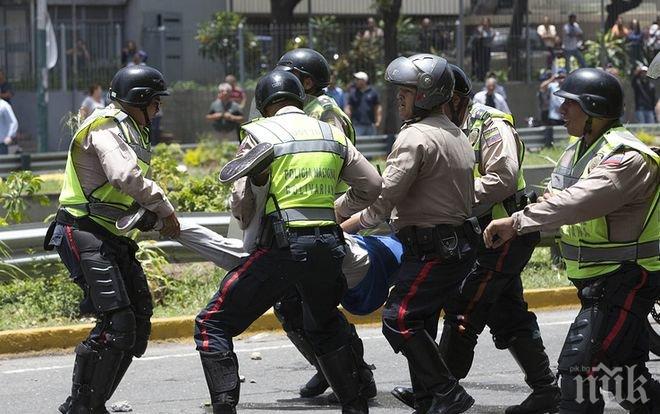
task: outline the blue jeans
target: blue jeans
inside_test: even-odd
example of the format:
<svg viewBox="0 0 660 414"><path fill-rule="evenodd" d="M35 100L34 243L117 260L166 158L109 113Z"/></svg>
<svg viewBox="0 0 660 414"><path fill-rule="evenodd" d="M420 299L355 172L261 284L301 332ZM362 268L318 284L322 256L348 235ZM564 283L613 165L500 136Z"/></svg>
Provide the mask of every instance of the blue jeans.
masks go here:
<svg viewBox="0 0 660 414"><path fill-rule="evenodd" d="M374 124L354 124L353 126L355 130L356 136L369 136L376 135L377 133L376 129Z"/></svg>
<svg viewBox="0 0 660 414"><path fill-rule="evenodd" d="M638 123L642 123L647 124L655 123L655 116L654 111L650 110L636 110L635 112L636 120Z"/></svg>
<svg viewBox="0 0 660 414"><path fill-rule="evenodd" d="M566 68L567 72L571 71L570 57L573 56L577 59L580 68L585 67L586 67L586 63L584 58L580 50L578 49L570 50L564 49L564 56L566 60Z"/></svg>

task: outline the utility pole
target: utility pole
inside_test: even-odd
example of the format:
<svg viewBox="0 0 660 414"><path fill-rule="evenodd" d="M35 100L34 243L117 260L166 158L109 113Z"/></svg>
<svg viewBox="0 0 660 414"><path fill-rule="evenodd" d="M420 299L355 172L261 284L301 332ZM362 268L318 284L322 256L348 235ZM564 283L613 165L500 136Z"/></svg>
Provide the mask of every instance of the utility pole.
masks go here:
<svg viewBox="0 0 660 414"><path fill-rule="evenodd" d="M48 73L46 58L46 27L47 5L47 0L37 0L37 22L36 45L37 77L37 126L38 152L46 152L48 148Z"/></svg>
<svg viewBox="0 0 660 414"><path fill-rule="evenodd" d="M464 56L465 44L464 21L464 0L459 0L459 13L458 17L456 34L457 34L456 44L457 48L457 63L459 67L464 68Z"/></svg>

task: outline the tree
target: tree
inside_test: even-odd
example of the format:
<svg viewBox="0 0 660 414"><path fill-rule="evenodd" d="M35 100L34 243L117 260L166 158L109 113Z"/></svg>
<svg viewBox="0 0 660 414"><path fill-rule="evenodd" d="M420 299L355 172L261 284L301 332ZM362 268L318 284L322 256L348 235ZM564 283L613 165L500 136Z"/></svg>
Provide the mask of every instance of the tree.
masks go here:
<svg viewBox="0 0 660 414"><path fill-rule="evenodd" d="M397 24L399 20L402 0L375 0L375 5L384 22L384 53L385 63L387 64L398 57L398 33ZM386 111L383 117L384 121L384 132L388 134L395 133L399 130L396 101L396 88L392 84L387 84L385 90L385 102L387 102Z"/></svg>
<svg viewBox="0 0 660 414"><path fill-rule="evenodd" d="M286 43L290 36L290 29L289 25L293 20L293 12L295 8L301 0L270 0L272 21L271 26L271 34L273 38L272 47L273 59L278 59L284 53Z"/></svg>
<svg viewBox="0 0 660 414"><path fill-rule="evenodd" d="M614 25L618 17L622 14L639 6L642 2L642 0L611 0L611 3L606 6L607 17L604 30L606 31Z"/></svg>

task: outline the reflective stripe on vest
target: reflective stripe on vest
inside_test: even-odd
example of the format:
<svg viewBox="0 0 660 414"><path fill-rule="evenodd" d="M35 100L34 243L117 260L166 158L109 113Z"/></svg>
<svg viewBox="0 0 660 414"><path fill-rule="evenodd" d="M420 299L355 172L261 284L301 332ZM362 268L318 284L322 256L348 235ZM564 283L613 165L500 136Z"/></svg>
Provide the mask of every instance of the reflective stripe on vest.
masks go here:
<svg viewBox="0 0 660 414"><path fill-rule="evenodd" d="M484 136L484 132L492 125L493 119L501 119L507 123L513 128L514 124L514 120L513 116L493 108L475 102L470 109L470 114L468 120L468 124L469 138L474 149L475 161L475 165L473 171L473 176L477 178L481 177L480 166L482 164L481 153L481 147ZM478 204L473 207L473 214L478 217L482 217L490 214L493 219L508 217L512 212L508 211L505 205L505 200L507 205L513 203L517 206L524 195L524 191L526 187L522 165L524 160L525 147L521 140L517 139L516 142L518 149L518 160L519 164L518 173L516 179L516 192L502 202L487 204Z"/></svg>
<svg viewBox="0 0 660 414"><path fill-rule="evenodd" d="M601 217L571 225L562 226L561 231L560 248L567 266L567 272L570 278L577 279L600 276L618 269L623 262L635 262L649 271L660 270L660 208L658 207L660 195L660 186L656 191L645 217L641 233L637 240L629 242L613 242L609 240L609 231L606 217ZM552 175L551 188L553 193L567 189L579 181L588 177L590 171L617 151L623 147L639 152L648 163L654 163L660 167L660 157L623 127L617 126L610 129L591 145L578 160L578 155L583 141L579 140L568 147L560 159Z"/></svg>
<svg viewBox="0 0 660 414"><path fill-rule="evenodd" d="M271 177L270 192L276 198L281 214L291 227L309 227L335 224L334 207L334 193L346 155L346 138L339 129L300 113L290 112L258 120L242 125L243 137L247 132L258 142L268 142L274 145L275 158L271 165ZM265 214L278 216L277 209L270 196L266 204Z"/></svg>
<svg viewBox="0 0 660 414"><path fill-rule="evenodd" d="M75 217L81 217L89 215L92 219L113 233L118 234L115 224L116 219L122 216L134 203L134 199L114 187L107 181L89 194L85 194L78 177L73 159L73 149L75 144L80 145L92 130L106 122L115 122L120 132L119 134L136 154L142 175L147 175L151 158L150 146L146 128L144 134L141 133L140 128L126 113L117 108L111 106L95 112L85 120L75 133L69 148L69 153L65 169L65 177L62 191L59 200L61 205L71 214ZM130 123L139 136L135 137L131 132Z"/></svg>

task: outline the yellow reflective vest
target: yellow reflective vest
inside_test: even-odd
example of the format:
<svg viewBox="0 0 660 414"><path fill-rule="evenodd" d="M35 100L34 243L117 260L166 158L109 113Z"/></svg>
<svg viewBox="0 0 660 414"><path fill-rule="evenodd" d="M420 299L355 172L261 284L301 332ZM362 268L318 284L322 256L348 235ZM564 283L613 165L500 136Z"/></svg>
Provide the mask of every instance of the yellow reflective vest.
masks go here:
<svg viewBox="0 0 660 414"><path fill-rule="evenodd" d="M489 127L492 125L493 119L501 119L513 127L514 123L513 116L488 106L476 103L471 106L468 121L468 135L473 147L475 154L475 166L473 170L473 174L475 178L481 177L480 166L482 162L481 151L481 144L483 140L487 140L489 137L483 134L497 133L496 129L489 133ZM523 143L517 139L519 170L518 168L516 193L511 195L507 200L512 202L517 205L519 196L523 195L526 185L522 166L524 158L525 148ZM503 201L488 205L480 205L475 208L474 214L479 217L484 215L490 213L493 219L508 217L509 213L505 207Z"/></svg>
<svg viewBox="0 0 660 414"><path fill-rule="evenodd" d="M648 271L660 271L660 210L658 206L660 187L656 191L650 208L646 215L642 232L637 240L622 243L609 240L607 220L604 216L576 224L562 226L560 233L560 248L567 267L568 277L575 279L581 279L599 276L615 271L625 262L637 263ZM579 149L583 142L579 140L568 147L561 157L551 176L551 188L552 192L565 190L588 176L587 167L594 158L605 160L616 151L623 147L638 151L648 163L660 164L660 157L621 125L608 130L578 159Z"/></svg>
<svg viewBox="0 0 660 414"><path fill-rule="evenodd" d="M306 227L330 225L335 224L334 206L335 190L343 167L347 149L345 136L340 130L324 122L319 121L299 112L289 112L266 118L260 118L241 126L241 140L247 132L258 142L268 142L274 145L275 157L270 170L270 193L266 204L265 215L281 216L289 227Z"/></svg>
<svg viewBox="0 0 660 414"><path fill-rule="evenodd" d="M59 199L60 205L65 208L67 212L75 217L89 216L94 221L113 233L118 234L115 223L118 218L124 215L134 202L133 198L117 189L107 182L95 189L89 194L85 194L76 171L74 161L74 145L81 146L83 141L91 131L108 122L114 122L120 130L120 135L135 152L142 175L146 176L150 166L151 154L147 128L141 128L124 112L117 108L111 107L96 111L85 120L75 133L70 146L65 169L63 187ZM141 138L135 139L129 130L131 123L133 128L141 132Z"/></svg>

